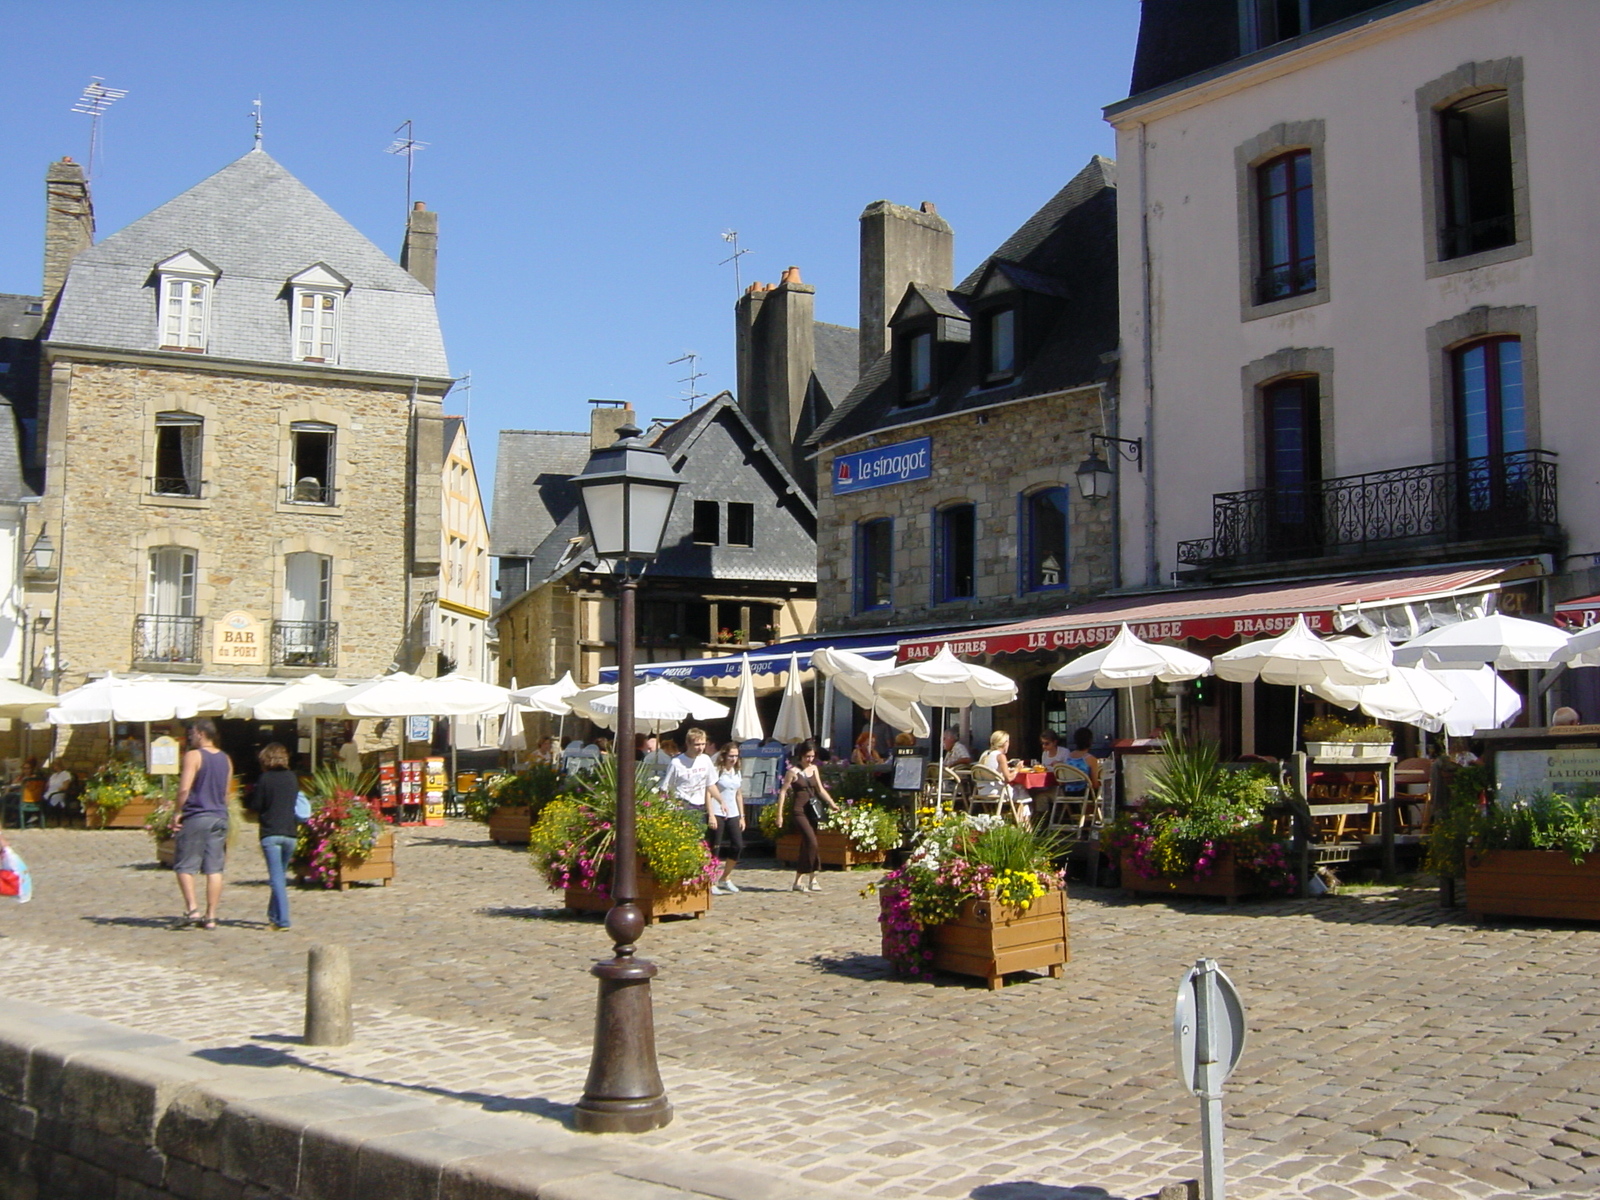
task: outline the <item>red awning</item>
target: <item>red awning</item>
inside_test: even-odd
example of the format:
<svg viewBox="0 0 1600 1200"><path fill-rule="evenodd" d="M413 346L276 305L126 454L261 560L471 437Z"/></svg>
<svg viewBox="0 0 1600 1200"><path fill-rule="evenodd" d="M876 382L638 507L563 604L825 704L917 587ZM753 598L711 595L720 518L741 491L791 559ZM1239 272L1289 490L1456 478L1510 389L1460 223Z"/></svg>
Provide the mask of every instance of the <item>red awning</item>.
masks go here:
<svg viewBox="0 0 1600 1200"><path fill-rule="evenodd" d="M1348 626L1334 618L1368 608L1442 598L1459 593L1492 589L1507 568L1503 565L1312 581L1105 598L1055 616L984 629L900 642L896 658L902 662L929 659L947 644L956 656L968 658L1007 653L1087 648L1111 641L1125 622L1139 638L1155 642L1246 637L1284 632L1302 615L1313 630L1327 634Z"/></svg>
<svg viewBox="0 0 1600 1200"><path fill-rule="evenodd" d="M1585 629L1600 623L1600 594L1560 602L1554 606L1553 617L1556 624L1568 630Z"/></svg>

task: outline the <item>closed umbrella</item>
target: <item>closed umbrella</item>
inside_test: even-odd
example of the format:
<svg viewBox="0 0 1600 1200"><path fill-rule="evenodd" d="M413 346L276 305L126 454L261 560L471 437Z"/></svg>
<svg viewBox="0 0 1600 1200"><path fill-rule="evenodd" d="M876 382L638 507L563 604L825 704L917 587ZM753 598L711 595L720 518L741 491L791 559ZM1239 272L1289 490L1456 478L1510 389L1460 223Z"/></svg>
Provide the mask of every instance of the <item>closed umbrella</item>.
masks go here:
<svg viewBox="0 0 1600 1200"><path fill-rule="evenodd" d="M1500 670L1547 669L1562 663L1561 654L1571 640L1569 635L1553 626L1497 613L1488 616L1437 627L1397 647L1394 661L1401 666L1425 665L1429 667L1472 668L1485 664Z"/></svg>
<svg viewBox="0 0 1600 1200"><path fill-rule="evenodd" d="M1144 642L1124 623L1117 635L1107 646L1079 657L1056 671L1051 677L1048 685L1051 690L1081 691L1093 688L1130 688L1149 685L1157 680L1169 683L1185 682L1208 674L1213 670L1211 662L1201 656L1179 648ZM1138 736L1136 718L1133 736Z"/></svg>
<svg viewBox="0 0 1600 1200"><path fill-rule="evenodd" d="M740 676L732 726L732 735L735 741L764 740L765 735L757 711L753 684L748 655L742 657Z"/></svg>
<svg viewBox="0 0 1600 1200"><path fill-rule="evenodd" d="M805 706L799 677L800 673L797 653L791 652L787 678L774 731L774 738L786 744L793 744L808 739L813 735L809 715Z"/></svg>
<svg viewBox="0 0 1600 1200"><path fill-rule="evenodd" d="M1380 682L1387 677L1388 667L1369 655L1350 647L1323 641L1307 626L1302 616L1297 616L1293 626L1283 634L1249 643L1218 656L1212 662L1217 677L1234 682L1260 681L1294 688L1291 752L1299 737L1299 690L1302 686L1331 683L1349 686L1359 686Z"/></svg>

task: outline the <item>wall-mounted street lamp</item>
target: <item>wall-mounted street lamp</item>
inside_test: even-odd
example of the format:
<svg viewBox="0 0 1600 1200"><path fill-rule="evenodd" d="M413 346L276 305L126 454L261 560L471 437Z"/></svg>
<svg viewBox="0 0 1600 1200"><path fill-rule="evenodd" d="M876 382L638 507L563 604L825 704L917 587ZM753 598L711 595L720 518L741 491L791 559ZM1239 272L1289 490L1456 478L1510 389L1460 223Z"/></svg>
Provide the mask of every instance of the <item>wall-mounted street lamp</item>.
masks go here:
<svg viewBox="0 0 1600 1200"><path fill-rule="evenodd" d="M24 559L25 574L36 579L54 579L56 550L54 542L43 528L30 547Z"/></svg>
<svg viewBox="0 0 1600 1200"><path fill-rule="evenodd" d="M1110 464L1100 455L1099 444L1113 446L1115 455L1133 463L1142 471L1143 439L1126 439L1090 433L1090 454L1078 467L1075 473L1082 497L1093 500L1110 496L1115 485L1115 474Z"/></svg>
<svg viewBox="0 0 1600 1200"><path fill-rule="evenodd" d="M592 452L584 471L574 479L587 529L598 557L618 564L620 577L617 621L616 810L613 903L604 925L614 944L614 958L597 963L590 971L600 980L595 1037L585 1091L575 1109L574 1125L584 1132L642 1132L668 1125L673 1115L657 1068L650 981L658 972L654 964L635 957L635 944L646 924L637 902L637 854L633 702L637 579L629 564L648 561L658 553L680 482L664 452L646 444L638 428L630 424L619 427L615 444Z"/></svg>

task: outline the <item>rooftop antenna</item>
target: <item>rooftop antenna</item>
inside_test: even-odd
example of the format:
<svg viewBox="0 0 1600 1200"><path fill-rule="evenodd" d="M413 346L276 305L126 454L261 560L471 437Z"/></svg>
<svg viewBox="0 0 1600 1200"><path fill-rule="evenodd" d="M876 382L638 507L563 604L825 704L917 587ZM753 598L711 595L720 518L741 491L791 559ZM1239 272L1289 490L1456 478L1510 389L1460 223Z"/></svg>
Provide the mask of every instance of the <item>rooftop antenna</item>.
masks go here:
<svg viewBox="0 0 1600 1200"><path fill-rule="evenodd" d="M718 265L725 265L732 263L735 269L736 292L739 296L743 294L739 260L742 256L751 252L749 248L740 248L738 244L738 230L729 229L722 231L721 238L733 246L733 253L727 258L721 261Z"/></svg>
<svg viewBox="0 0 1600 1200"><path fill-rule="evenodd" d="M91 135L86 180L92 180L97 155L101 150L101 119L110 106L128 94L127 90L105 87L102 77L92 77L82 94L72 108L72 112L92 116Z"/></svg>
<svg viewBox="0 0 1600 1200"><path fill-rule="evenodd" d="M704 398L705 394L698 391L697 384L699 379L705 377L705 373L698 371L698 353L693 351L685 351L681 356L669 361L668 365L674 365L685 362L689 362L689 375L677 381L689 385L685 394L681 394L679 398L685 400L692 409L699 399Z"/></svg>
<svg viewBox="0 0 1600 1200"><path fill-rule="evenodd" d="M262 150L262 101L259 95L253 102L254 132L254 150Z"/></svg>
<svg viewBox="0 0 1600 1200"><path fill-rule="evenodd" d="M470 425L472 382L472 373L469 369L457 382L465 394L464 399L465 403L463 420Z"/></svg>
<svg viewBox="0 0 1600 1200"><path fill-rule="evenodd" d="M406 189L406 209L409 214L412 208L412 182L415 152L428 147L430 143L416 140L413 135L413 122L409 118L394 130L395 139L385 152L397 155L405 155L407 162ZM399 136L402 130L406 131L403 137Z"/></svg>

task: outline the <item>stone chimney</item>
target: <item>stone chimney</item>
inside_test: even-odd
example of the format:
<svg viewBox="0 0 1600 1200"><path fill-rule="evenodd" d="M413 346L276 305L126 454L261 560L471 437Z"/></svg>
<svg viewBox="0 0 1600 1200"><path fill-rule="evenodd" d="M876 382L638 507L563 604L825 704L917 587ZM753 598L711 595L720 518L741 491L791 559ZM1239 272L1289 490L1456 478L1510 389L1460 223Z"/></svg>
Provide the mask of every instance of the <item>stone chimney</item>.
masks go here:
<svg viewBox="0 0 1600 1200"><path fill-rule="evenodd" d="M869 204L860 217L860 276L859 363L862 374L888 349L888 321L903 298L906 289L913 281L948 290L953 285L953 232L931 202L923 202L919 211L883 200Z"/></svg>
<svg viewBox="0 0 1600 1200"><path fill-rule="evenodd" d="M591 450L612 446L617 440L616 431L625 425L634 423L634 410L630 404L591 400Z"/></svg>
<svg viewBox="0 0 1600 1200"><path fill-rule="evenodd" d="M57 162L52 162L47 170L46 185L47 194L42 291L43 310L48 317L64 284L71 262L76 255L93 244L95 226L91 196L82 168L68 156Z"/></svg>
<svg viewBox="0 0 1600 1200"><path fill-rule="evenodd" d="M740 408L791 468L795 467L793 446L805 414L806 400L815 369L815 289L802 281L799 267L787 267L778 285L752 284L736 308L737 374Z"/></svg>
<svg viewBox="0 0 1600 1200"><path fill-rule="evenodd" d="M425 202L417 201L409 214L405 237L399 261L400 265L431 291L436 291L437 246L438 238L438 213L426 211Z"/></svg>

